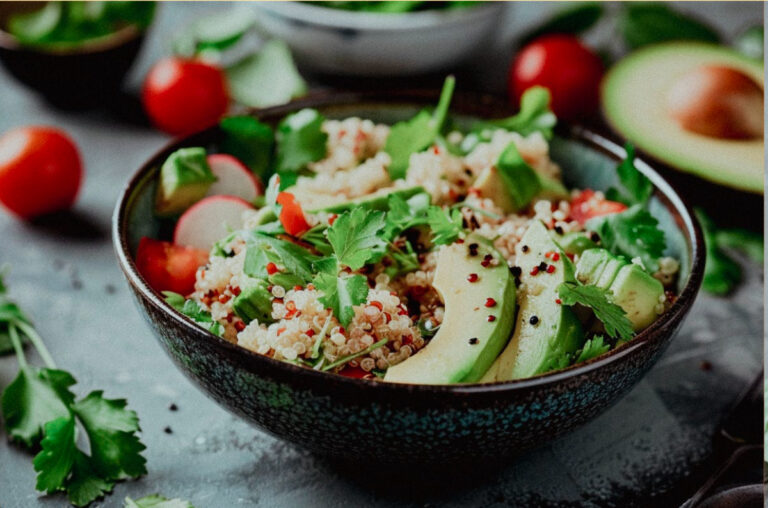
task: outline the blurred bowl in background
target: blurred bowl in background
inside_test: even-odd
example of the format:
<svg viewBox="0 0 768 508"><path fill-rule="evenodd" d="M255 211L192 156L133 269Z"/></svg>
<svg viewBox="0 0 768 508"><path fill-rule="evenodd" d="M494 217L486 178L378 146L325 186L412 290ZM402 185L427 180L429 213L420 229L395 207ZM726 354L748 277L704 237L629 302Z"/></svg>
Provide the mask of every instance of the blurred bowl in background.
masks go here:
<svg viewBox="0 0 768 508"><path fill-rule="evenodd" d="M8 20L13 14L32 11L41 8L43 2L0 2L0 61L11 75L24 85L40 93L53 105L67 109L77 109L106 103L118 93L126 75L138 55L144 40L145 31L133 25L126 26L110 34L75 45L63 46L38 46L24 44L6 30Z"/></svg>
<svg viewBox="0 0 768 508"><path fill-rule="evenodd" d="M462 63L491 43L507 7L505 2L482 2L475 6L449 10L428 10L406 13L378 13L343 10L298 2L259 2L252 5L258 14L257 23L264 36L284 40L290 47L299 65L323 73L353 76L401 76L432 73Z"/></svg>

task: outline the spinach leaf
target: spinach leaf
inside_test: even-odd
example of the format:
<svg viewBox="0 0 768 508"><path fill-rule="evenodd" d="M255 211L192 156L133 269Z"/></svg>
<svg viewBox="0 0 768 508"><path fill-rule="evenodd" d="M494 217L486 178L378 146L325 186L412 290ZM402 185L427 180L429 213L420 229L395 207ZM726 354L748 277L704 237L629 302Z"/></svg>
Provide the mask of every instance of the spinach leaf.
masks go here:
<svg viewBox="0 0 768 508"><path fill-rule="evenodd" d="M711 27L688 16L674 11L668 6L661 3L639 3L629 2L623 5L623 11L619 21L619 29L628 47L634 49L647 45L672 40L692 40L716 43L721 39Z"/></svg>
<svg viewBox="0 0 768 508"><path fill-rule="evenodd" d="M449 76L444 83L439 102L434 112L430 114L427 110L423 110L410 120L399 122L392 126L383 150L391 156L391 162L388 169L392 180L404 178L407 172L411 155L425 150L434 143L445 122L455 86L455 80L454 76Z"/></svg>

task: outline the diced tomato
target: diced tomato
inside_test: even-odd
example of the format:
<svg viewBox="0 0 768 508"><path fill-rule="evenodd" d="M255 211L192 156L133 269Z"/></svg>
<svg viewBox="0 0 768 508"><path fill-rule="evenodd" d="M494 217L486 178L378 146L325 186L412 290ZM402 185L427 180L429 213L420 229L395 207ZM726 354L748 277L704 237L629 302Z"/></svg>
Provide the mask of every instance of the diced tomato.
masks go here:
<svg viewBox="0 0 768 508"><path fill-rule="evenodd" d="M571 203L571 217L582 225L592 218L621 212L627 209L627 206L619 202L607 200L593 200L595 193L592 189L584 189Z"/></svg>
<svg viewBox="0 0 768 508"><path fill-rule="evenodd" d="M296 200L293 194L286 192L280 192L277 197L277 203L282 206L279 219L285 230L289 234L293 236L297 236L306 231L310 228L300 204Z"/></svg>
<svg viewBox="0 0 768 508"><path fill-rule="evenodd" d="M359 379L366 377L369 373L359 367L352 367L347 365L338 373L341 375L347 377Z"/></svg>
<svg viewBox="0 0 768 508"><path fill-rule="evenodd" d="M136 256L137 269L151 287L157 291L171 291L185 295L194 291L195 275L198 268L206 264L208 260L208 252L200 249L176 245L170 242L155 240L144 236L140 241Z"/></svg>

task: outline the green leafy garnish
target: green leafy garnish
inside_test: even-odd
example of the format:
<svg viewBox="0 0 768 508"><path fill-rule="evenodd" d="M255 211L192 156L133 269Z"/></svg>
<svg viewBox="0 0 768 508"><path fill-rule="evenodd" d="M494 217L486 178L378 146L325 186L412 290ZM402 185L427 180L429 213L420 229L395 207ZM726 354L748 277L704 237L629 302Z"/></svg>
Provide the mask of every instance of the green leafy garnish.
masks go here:
<svg viewBox="0 0 768 508"><path fill-rule="evenodd" d="M345 364L357 358L368 354L372 351L379 348L384 346L387 342L389 340L385 338L380 340L368 347L358 352L341 358L327 365L322 368L323 371L328 371Z"/></svg>
<svg viewBox="0 0 768 508"><path fill-rule="evenodd" d="M612 337L617 337L627 340L631 339L633 335L632 325L623 309L612 301L612 294L610 290L591 285L586 285L570 282L563 282L558 288L558 293L563 305L572 306L578 304L592 309L596 318L602 322L608 334Z"/></svg>
<svg viewBox="0 0 768 508"><path fill-rule="evenodd" d="M717 245L723 248L730 248L742 252L755 262L762 264L764 261L764 240L762 235L754 232L742 229L717 229L715 237Z"/></svg>
<svg viewBox="0 0 768 508"><path fill-rule="evenodd" d="M276 153L276 172L281 173L298 172L305 168L307 164L321 159L326 156L327 151L326 144L328 136L322 129L324 118L319 112L313 109L303 109L284 118L278 126L276 137L277 146Z"/></svg>
<svg viewBox="0 0 768 508"><path fill-rule="evenodd" d="M177 498L170 499L158 494L153 494L134 500L128 496L125 499L123 508L194 508L194 506L188 501Z"/></svg>
<svg viewBox="0 0 768 508"><path fill-rule="evenodd" d="M578 354L574 362L576 364L588 361L601 355L610 350L611 346L605 342L603 336L597 335L587 340Z"/></svg>
<svg viewBox="0 0 768 508"><path fill-rule="evenodd" d="M668 6L661 3L630 2L622 5L623 11L619 21L619 29L628 47L634 49L651 44L674 40L692 40L715 43L719 42L719 36L712 28L690 17L674 11Z"/></svg>
<svg viewBox="0 0 768 508"><path fill-rule="evenodd" d="M731 292L742 280L742 271L741 266L721 249L717 236L718 232L714 223L701 209L696 209L695 212L702 228L705 243L706 261L702 284L702 288L706 291L718 295L725 295Z"/></svg>
<svg viewBox="0 0 768 508"><path fill-rule="evenodd" d="M646 204L653 192L653 186L650 180L638 170L634 165L635 151L634 146L630 143L626 143L625 148L627 155L617 168L617 172L621 186L619 189L611 187L606 193L606 198L613 201L618 201L630 206L637 204Z"/></svg>
<svg viewBox="0 0 768 508"><path fill-rule="evenodd" d="M266 265L271 261L285 269L284 270L301 278L305 281L310 281L314 275L312 265L319 258L312 254L306 249L296 244L261 233L250 233L246 239L246 257L244 265L244 273L254 278L263 278L267 276Z"/></svg>
<svg viewBox="0 0 768 508"><path fill-rule="evenodd" d="M409 241L405 241L405 251L399 248L390 244L390 250L388 254L392 261L391 265L386 267L384 272L392 279L402 274L408 273L419 269L420 265L417 253L413 249Z"/></svg>
<svg viewBox="0 0 768 508"><path fill-rule="evenodd" d="M548 89L540 86L535 86L526 90L520 98L520 110L516 115L506 118L476 123L472 130L480 138L474 140L468 136L462 146L465 151L470 151L478 141L490 141L490 133L496 129L503 129L516 132L523 136L527 136L535 132L541 132L546 139L551 139L557 119L550 107L551 95ZM489 131L484 133L481 131Z"/></svg>
<svg viewBox="0 0 768 508"><path fill-rule="evenodd" d="M18 305L7 298L6 294L7 290L3 278L3 270L0 268L0 356L14 351L9 332L10 334L9 323L12 321L22 322L27 324L31 324L29 320L21 310ZM22 342L26 341L26 338L22 333L21 338Z"/></svg>
<svg viewBox="0 0 768 508"><path fill-rule="evenodd" d="M258 108L262 108L286 103L293 99L304 95L307 91L307 84L297 70L289 49L283 41L273 40L266 43L258 52L250 54L230 67L226 69L230 94L238 102L247 106ZM325 146L323 142L323 151Z"/></svg>
<svg viewBox="0 0 768 508"><path fill-rule="evenodd" d="M180 294L169 291L162 291L166 302L179 312L190 318L200 326L208 330L212 333L219 336L223 334L224 330L220 323L213 320L209 312L202 309L196 301L190 299L186 299Z"/></svg>
<svg viewBox="0 0 768 508"><path fill-rule="evenodd" d="M416 194L406 201L400 195L392 193L388 197L388 210L385 217L386 224L383 232L382 237L390 241L407 229L422 224L426 224L427 218L427 211L430 207L431 198L429 194L425 193Z"/></svg>
<svg viewBox="0 0 768 508"><path fill-rule="evenodd" d="M333 313L342 325L347 326L354 316L354 306L360 305L366 301L369 290L368 282L365 276L356 274L351 275L332 271L319 272L313 283L322 294L319 298L320 302L328 308L332 309Z"/></svg>
<svg viewBox="0 0 768 508"><path fill-rule="evenodd" d="M447 115L455 86L455 79L452 75L445 80L437 108L431 114L426 110L422 110L414 117L409 120L396 123L391 129L383 150L391 156L391 162L388 169L392 180L404 178L407 172L411 155L423 151L435 142L437 136L441 131Z"/></svg>
<svg viewBox="0 0 768 508"><path fill-rule="evenodd" d="M445 210L437 206L431 206L427 211L427 222L432 232L432 242L436 245L446 245L455 242L464 232L462 225L463 220L461 212L455 209L449 209Z"/></svg>
<svg viewBox="0 0 768 508"><path fill-rule="evenodd" d="M662 256L666 246L665 234L658 226L658 221L640 205L634 205L623 212L597 217L589 220L586 224L586 228L597 233L600 237L602 246L614 254L624 256L630 259L640 258L645 269L652 273L658 269L658 259Z"/></svg>
<svg viewBox="0 0 768 508"><path fill-rule="evenodd" d="M139 425L136 413L126 409L126 400L106 399L101 391L93 391L83 399L77 400L70 388L76 383L74 377L66 371L56 369L54 361L40 337L28 321L16 314L7 313L0 318L7 331L19 364L19 373L2 393L2 412L7 433L12 440L30 450L41 448L33 460L37 476L36 489L49 494L60 491L66 492L71 503L77 506L85 506L112 490L117 481L138 477L146 473L145 460L141 453L145 448L138 437ZM21 334L27 337L45 364L42 368L29 365L21 343ZM83 428L88 440L88 454L78 447L75 427ZM0 282L3 292L6 287Z"/></svg>
<svg viewBox="0 0 768 508"><path fill-rule="evenodd" d="M236 7L211 14L200 18L186 27L184 31L175 38L173 45L175 53L187 57L191 57L198 53L205 51L222 51L234 45L254 26L255 18L252 10Z"/></svg>
<svg viewBox="0 0 768 508"><path fill-rule="evenodd" d="M546 34L579 34L591 28L600 18L603 14L604 10L602 5L597 2L584 2L569 6L555 14L541 25L522 37L521 44L526 44L534 39Z"/></svg>
<svg viewBox="0 0 768 508"><path fill-rule="evenodd" d="M268 175L274 147L274 131L269 125L265 124L250 116L225 117L220 123L220 127L223 133L223 138L220 146L222 151L236 157L249 167L252 171L264 180Z"/></svg>
<svg viewBox="0 0 768 508"><path fill-rule="evenodd" d="M340 215L326 232L328 240L332 247L338 263L349 267L352 271L357 270L363 266L377 253L382 253L386 247L386 242L379 236L385 225L384 213L379 211L367 210L363 208L355 208L350 212Z"/></svg>

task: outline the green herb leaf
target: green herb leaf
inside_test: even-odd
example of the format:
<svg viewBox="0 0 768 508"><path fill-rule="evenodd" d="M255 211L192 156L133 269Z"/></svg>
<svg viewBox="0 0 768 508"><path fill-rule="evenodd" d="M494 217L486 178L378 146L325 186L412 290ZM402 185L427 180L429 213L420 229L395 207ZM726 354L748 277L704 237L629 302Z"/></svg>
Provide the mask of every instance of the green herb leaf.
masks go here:
<svg viewBox="0 0 768 508"><path fill-rule="evenodd" d="M634 49L651 44L674 40L692 40L717 43L720 39L717 33L710 27L690 17L674 11L668 6L661 3L635 3L631 2L623 5L623 11L619 21L619 29L628 47Z"/></svg>
<svg viewBox="0 0 768 508"><path fill-rule="evenodd" d="M742 252L755 262L762 264L764 261L764 240L762 235L754 232L742 229L717 229L715 236L716 243L719 247L735 249Z"/></svg>
<svg viewBox="0 0 768 508"><path fill-rule="evenodd" d="M179 312L187 316L196 322L200 326L210 331L214 334L220 336L223 334L224 330L220 324L212 319L211 314L200 307L198 303L190 299L186 299L180 294L169 291L162 291L166 302Z"/></svg>
<svg viewBox="0 0 768 508"><path fill-rule="evenodd" d="M319 112L313 109L303 109L284 118L278 126L276 135L277 145L276 169L278 173L287 172L298 172L305 168L307 164L321 159L326 156L327 150L326 144L328 136L322 129L324 118Z"/></svg>
<svg viewBox="0 0 768 508"><path fill-rule="evenodd" d="M327 238L333 249L339 264L347 266L353 271L359 269L377 253L384 253L387 243L380 235L385 226L384 213L380 211L368 210L364 208L358 207L350 211L338 216L331 227L326 230Z"/></svg>
<svg viewBox="0 0 768 508"><path fill-rule="evenodd" d="M521 41L521 45L526 44L534 39L546 34L579 34L594 26L603 14L604 10L602 5L597 2L584 2L566 8L558 12L540 26L522 37Z"/></svg>
<svg viewBox="0 0 768 508"><path fill-rule="evenodd" d="M445 210L437 206L432 206L427 210L428 220L428 224L432 231L432 242L436 245L446 245L454 242L463 234L462 219L461 211L454 209Z"/></svg>
<svg viewBox="0 0 768 508"><path fill-rule="evenodd" d="M134 500L129 497L125 497L125 503L123 508L195 508L190 502L178 498L170 499L167 498L158 494L154 494Z"/></svg>
<svg viewBox="0 0 768 508"><path fill-rule="evenodd" d="M427 110L423 110L410 120L399 122L392 126L383 150L391 156L391 162L388 169L391 180L404 178L407 172L411 155L425 150L435 142L437 136L442 130L449 108L455 86L455 80L454 76L449 76L444 83L439 102L434 112L430 114Z"/></svg>
<svg viewBox="0 0 768 508"><path fill-rule="evenodd" d="M76 450L74 463L70 477L66 485L66 490L70 501L74 506L82 507L87 505L99 498L112 491L115 481L103 478L94 470L89 457L79 450Z"/></svg>
<svg viewBox="0 0 768 508"><path fill-rule="evenodd" d="M634 146L630 143L626 143L625 148L627 155L617 168L617 172L621 185L621 189L611 188L606 192L606 198L613 201L618 201L630 206L637 204L646 204L653 192L653 186L650 180L638 170L634 165L635 151Z"/></svg>
<svg viewBox="0 0 768 508"><path fill-rule="evenodd" d="M388 241L392 241L397 236L406 230L417 225L426 224L427 220L427 210L429 209L431 198L429 194L423 193L416 194L406 201L400 195L392 193L388 197L388 211L385 217L386 224L381 236Z"/></svg>
<svg viewBox="0 0 768 508"><path fill-rule="evenodd" d="M273 40L268 42L256 53L247 56L230 67L226 69L230 93L234 100L249 107L262 108L283 104L303 95L307 92L307 84L299 73L295 65L288 46L283 41Z"/></svg>
<svg viewBox="0 0 768 508"><path fill-rule="evenodd" d="M471 150L477 142L490 140L492 131L496 129L503 129L516 132L523 136L527 136L535 132L541 132L546 139L551 139L557 119L550 108L551 100L551 95L548 89L540 86L535 86L526 90L521 97L520 106L520 111L515 115L507 118L480 122L474 125L472 130L479 138L468 138L462 145L462 149L467 152ZM489 131L484 133L481 131Z"/></svg>
<svg viewBox="0 0 768 508"><path fill-rule="evenodd" d="M11 439L21 443L28 448L34 448L41 440L45 424L53 420L70 417L69 407L74 399L74 394L68 389L77 382L69 373L60 370L23 366L20 370L16 378L7 386L2 395L2 409L7 433Z"/></svg>
<svg viewBox="0 0 768 508"><path fill-rule="evenodd" d="M597 335L587 340L576 358L574 362L576 364L588 361L601 355L610 350L611 346L605 342L603 336Z"/></svg>
<svg viewBox="0 0 768 508"><path fill-rule="evenodd" d="M231 154L239 159L264 180L268 175L272 158L274 146L274 132L271 127L250 116L237 116L225 118L219 124L224 135L220 145L223 152Z"/></svg>
<svg viewBox="0 0 768 508"><path fill-rule="evenodd" d="M640 205L634 205L623 212L594 218L589 220L586 224L586 229L596 232L600 237L602 246L614 254L624 256L630 259L640 258L646 270L651 273L655 272L658 267L658 259L662 256L666 246L665 234L658 226L658 221Z"/></svg>
<svg viewBox="0 0 768 508"><path fill-rule="evenodd" d="M624 310L613 302L610 290L591 285L585 285L569 282L563 282L558 288L558 293L563 305L573 306L577 304L591 308L595 315L603 324L607 333L611 336L629 340L633 335L633 328Z"/></svg>
<svg viewBox="0 0 768 508"><path fill-rule="evenodd" d="M742 280L742 271L741 266L723 251L719 246L717 236L718 232L715 225L702 209L696 209L695 213L701 224L705 243L706 259L702 288L706 291L718 295L725 295L731 292Z"/></svg>
<svg viewBox="0 0 768 508"><path fill-rule="evenodd" d="M354 306L360 305L366 301L369 289L366 277L359 275L346 275L326 272L320 272L314 280L314 285L324 294L319 297L319 301L328 308L332 309L334 314L339 320L343 326L348 326L354 316Z"/></svg>
<svg viewBox="0 0 768 508"><path fill-rule="evenodd" d="M314 272L311 265L319 259L306 249L293 243L276 238L260 233L250 233L246 239L246 258L244 264L244 273L252 277L262 278L266 277L266 264L270 261L282 266L288 272L296 275L307 281L313 280Z"/></svg>
<svg viewBox="0 0 768 508"><path fill-rule="evenodd" d="M41 9L26 13L19 13L10 17L8 23L8 29L10 33L20 40L26 42L37 42L45 40L48 36L52 34L58 25L62 17L63 6L61 2L50 1L46 3Z"/></svg>
<svg viewBox="0 0 768 508"><path fill-rule="evenodd" d="M63 488L74 464L77 448L75 441L75 422L73 416L66 416L49 421L45 426L45 436L41 443L42 449L35 457L33 462L35 470L39 472L35 489L50 494Z"/></svg>
<svg viewBox="0 0 768 508"><path fill-rule="evenodd" d="M416 253L413 249L410 242L406 240L405 245L405 251L399 249L393 245L390 245L389 256L392 260L392 264L383 271L392 279L400 275L420 269L420 264Z"/></svg>
<svg viewBox="0 0 768 508"><path fill-rule="evenodd" d="M372 351L379 348L384 346L388 341L387 337L380 340L368 347L358 352L341 358L323 367L322 371L328 371L338 367L347 363L357 358L368 354Z"/></svg>

